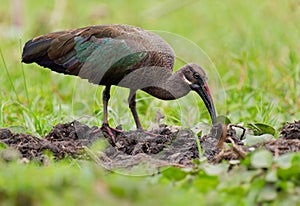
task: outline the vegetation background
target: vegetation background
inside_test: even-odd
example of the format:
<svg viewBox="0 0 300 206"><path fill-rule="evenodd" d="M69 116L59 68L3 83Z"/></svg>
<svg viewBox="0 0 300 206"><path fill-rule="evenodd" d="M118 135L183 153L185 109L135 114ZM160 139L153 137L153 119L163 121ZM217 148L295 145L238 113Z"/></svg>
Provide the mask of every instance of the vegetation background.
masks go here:
<svg viewBox="0 0 300 206"><path fill-rule="evenodd" d="M33 37L54 31L99 24L130 24L149 30L165 31L183 36L195 43L208 55L217 70L223 87L212 91L214 96L218 96L218 92L225 92L226 98L216 101L218 112L227 115L233 123L241 123L258 122L270 125L278 129L287 121L299 120L300 90L300 45L299 41L300 31L300 3L296 0L266 0L240 1L236 0L214 1L205 0L161 1L115 0L111 1L51 0L47 1L29 0L3 0L0 6L0 50L1 54L0 67L0 128L9 127L16 132L25 132L42 136L51 130L53 125L77 119L91 125L100 125L102 120L101 92L103 88L88 83L78 78L57 74L36 65L24 65L20 63L22 48L25 42ZM130 177L114 174L109 174L93 164L68 160L52 164L45 168L33 163L26 165L16 162L8 164L1 161L0 198L6 204L28 203L32 205L45 203L77 205L86 203L90 205L96 204L121 205L165 203L177 204L186 203L198 205L212 203L233 204L241 200L246 206L258 201L270 203L283 200L286 195L299 195L299 171L299 156L292 157L288 168L295 173L287 172L281 190L287 193L278 193L278 185L269 188L269 183L265 178L255 179L257 170L249 171L247 162L236 174L242 181L232 182L230 177L222 184L221 173L212 174L202 169L195 173L170 168L167 173L150 177ZM191 94L182 100L168 102L160 101L141 92L138 95L138 110L141 115L142 123L148 128L155 119L155 113L158 109L167 116L164 121L168 124L191 127L200 122L205 122L208 116L201 101ZM126 131L135 127L126 103L128 90L120 88L114 88L109 110L110 114L110 123L114 126L121 124ZM266 189L267 198L257 195ZM292 198L285 201L298 202ZM180 66L180 60L176 66Z"/></svg>

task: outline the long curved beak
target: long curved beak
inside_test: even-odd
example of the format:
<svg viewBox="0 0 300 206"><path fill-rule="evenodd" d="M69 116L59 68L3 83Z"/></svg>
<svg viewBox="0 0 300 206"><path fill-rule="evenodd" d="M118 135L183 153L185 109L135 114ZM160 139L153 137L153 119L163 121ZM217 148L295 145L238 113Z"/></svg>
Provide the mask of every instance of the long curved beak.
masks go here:
<svg viewBox="0 0 300 206"><path fill-rule="evenodd" d="M212 123L213 124L217 123L216 112L213 100L207 83L206 83L202 86L201 86L197 84L192 84L190 85L191 89L197 92L204 102L208 110L211 117Z"/></svg>

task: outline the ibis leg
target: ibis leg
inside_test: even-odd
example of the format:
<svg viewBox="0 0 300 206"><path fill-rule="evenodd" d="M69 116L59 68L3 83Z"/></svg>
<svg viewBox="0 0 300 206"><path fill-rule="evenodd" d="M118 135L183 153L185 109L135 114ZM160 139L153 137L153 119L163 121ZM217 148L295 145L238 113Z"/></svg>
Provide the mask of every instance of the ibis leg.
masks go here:
<svg viewBox="0 0 300 206"><path fill-rule="evenodd" d="M130 110L131 110L134 120L136 124L137 129L142 130L143 130L143 128L141 124L140 120L138 116L138 114L136 110L136 100L135 102L136 97L136 93L131 91L128 99L129 105Z"/></svg>
<svg viewBox="0 0 300 206"><path fill-rule="evenodd" d="M107 106L108 108L108 102L110 98L110 87L112 86L106 86L103 92L102 100L103 102L103 108L104 118L103 125L109 126L108 125L108 111Z"/></svg>
<svg viewBox="0 0 300 206"><path fill-rule="evenodd" d="M145 133L151 136L156 136L158 135L150 132L145 131L142 126L136 110L136 100L135 102L136 96L136 92L134 91L130 91L130 94L128 99L129 105L129 107L131 111L135 121L137 129L144 132Z"/></svg>
<svg viewBox="0 0 300 206"><path fill-rule="evenodd" d="M110 87L112 86L106 86L103 92L102 100L103 102L103 108L104 118L103 122L102 127L101 129L105 129L103 130L106 131L112 139L113 142L115 142L115 135L113 133L113 129L109 127L108 120L108 102L110 98Z"/></svg>
<svg viewBox="0 0 300 206"><path fill-rule="evenodd" d="M110 87L112 86L106 86L103 92L103 109L104 117L103 126L109 128L111 129L109 130L113 130L117 132L122 132L121 130L113 128L110 128L108 122L108 102L110 98Z"/></svg>

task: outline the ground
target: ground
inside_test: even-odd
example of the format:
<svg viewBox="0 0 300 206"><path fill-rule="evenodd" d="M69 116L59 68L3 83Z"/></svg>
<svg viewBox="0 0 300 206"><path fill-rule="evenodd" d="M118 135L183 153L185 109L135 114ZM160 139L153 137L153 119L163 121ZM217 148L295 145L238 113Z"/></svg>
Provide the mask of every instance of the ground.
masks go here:
<svg viewBox="0 0 300 206"><path fill-rule="evenodd" d="M8 147L1 154L2 158L8 161L15 158L19 158L26 162L32 160L37 160L38 162L46 164L49 157L49 150L54 159L58 160L69 157L95 160L99 164L108 169L127 170L139 166L150 168L152 172L158 168L165 166L188 167L193 167L193 160L199 158L199 154L203 151L208 160L213 163L218 163L224 160L236 160L244 157L256 148L264 148L272 152L274 156L282 155L288 152L300 152L300 121L286 124L281 131L281 135L279 138L247 146L244 143L243 138L236 135L235 127L220 125L214 125L208 135L204 135L200 137L196 137L191 130L172 126L162 125L151 133L158 134L154 136L141 131L115 132L115 141L112 140L103 129L96 127L90 127L77 121L74 121L70 123L58 124L43 138L36 137L28 134L14 133L5 128L0 130L0 141L3 147ZM94 143L100 141L105 147L101 150L92 149ZM202 149L198 148L196 138L199 140ZM224 142L229 142L229 144L224 144Z"/></svg>

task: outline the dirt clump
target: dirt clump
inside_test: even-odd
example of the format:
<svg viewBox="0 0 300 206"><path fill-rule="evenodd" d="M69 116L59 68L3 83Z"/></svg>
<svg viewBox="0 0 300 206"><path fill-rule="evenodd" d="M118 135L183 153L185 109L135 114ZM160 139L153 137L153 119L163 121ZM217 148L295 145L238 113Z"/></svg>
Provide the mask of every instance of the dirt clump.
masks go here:
<svg viewBox="0 0 300 206"><path fill-rule="evenodd" d="M161 166L175 165L180 167L193 166L192 160L199 158L199 153L193 132L187 129L182 129L161 125L161 127L154 132L157 136L150 135L144 132L130 131L121 133L117 135L115 144L109 144L101 155L101 159L96 160L101 164L110 169L117 167L128 168L139 165L141 162L154 165L158 167ZM111 159L108 163L106 159Z"/></svg>
<svg viewBox="0 0 300 206"><path fill-rule="evenodd" d="M290 139L298 139L299 141L300 137L300 120L298 121L296 121L292 123L288 123L285 125L284 126L281 131L281 138Z"/></svg>
<svg viewBox="0 0 300 206"><path fill-rule="evenodd" d="M91 134L88 132L90 129L87 125L83 125L76 121L71 123L61 124L56 125L44 138L40 138L29 134L17 133L12 133L8 128L0 129L0 141L11 148L16 150L20 152L21 156L30 160L34 159L42 162L44 160L46 151L50 151L53 155L55 159L62 159L68 157L78 158L84 154L83 146L86 145L86 146L91 145L93 141L97 138L97 133ZM84 138L81 138L83 133Z"/></svg>
<svg viewBox="0 0 300 206"><path fill-rule="evenodd" d="M102 158L114 163L109 165L124 165L125 168L139 163L134 161L134 157L140 157L144 155L144 159L158 159L159 163L164 165L169 164L188 165L192 165L191 160L199 157L195 138L191 130L181 129L174 127L169 127L162 125L154 131L152 131L154 135L139 131L115 132L115 143L101 128L95 127L90 127L77 121L70 122L72 123L59 124L55 126L43 139L29 134L20 134L11 132L9 129L0 129L0 142L20 152L21 156L30 160L34 159L42 162L44 160L46 151L50 151L56 160L62 159L67 157L78 158L89 158L90 154L86 156L86 149L96 141L101 139L107 141L107 147L102 153ZM125 160L129 160L128 164L124 164Z"/></svg>

